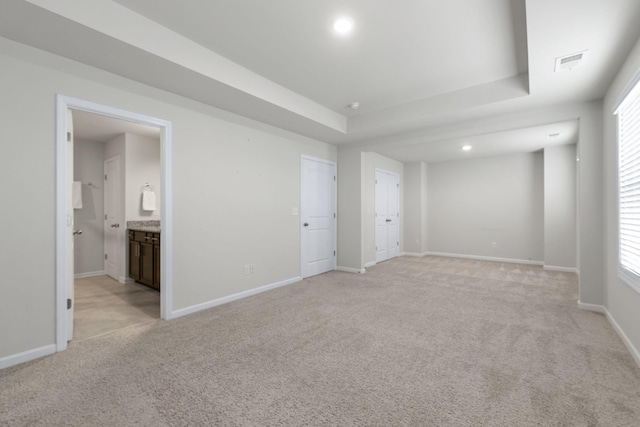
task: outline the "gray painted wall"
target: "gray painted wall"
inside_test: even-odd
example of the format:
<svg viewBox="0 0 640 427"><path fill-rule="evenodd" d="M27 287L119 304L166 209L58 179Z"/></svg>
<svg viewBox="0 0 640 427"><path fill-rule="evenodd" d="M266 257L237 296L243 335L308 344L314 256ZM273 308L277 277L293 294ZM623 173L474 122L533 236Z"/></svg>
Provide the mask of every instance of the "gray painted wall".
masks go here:
<svg viewBox="0 0 640 427"><path fill-rule="evenodd" d="M576 145L570 145L548 148L544 149L544 265L551 268L557 267L571 269L575 269L577 253L576 246L577 217L576 182Z"/></svg>
<svg viewBox="0 0 640 427"><path fill-rule="evenodd" d="M524 153L515 155L428 164L428 248L430 252L542 262L543 258L543 158L541 153Z"/></svg>
<svg viewBox="0 0 640 427"><path fill-rule="evenodd" d="M404 210L405 226L404 247L405 253L414 254L423 254L427 252L427 188L427 165L423 162L412 162L404 164L405 192L405 199Z"/></svg>
<svg viewBox="0 0 640 427"><path fill-rule="evenodd" d="M363 259L362 242L363 230L362 213L363 205L362 186L364 166L364 154L357 150L348 150L340 149L339 154L339 159L337 167L338 178L337 182L338 192L338 260L337 264L339 268L351 271L362 271L364 263Z"/></svg>
<svg viewBox="0 0 640 427"><path fill-rule="evenodd" d="M578 172L578 222L579 226L578 241L578 266L580 274L580 302L600 305L604 303L604 224L603 185L603 124L602 102L589 102L588 107L580 117L579 142L577 148L580 160L577 164Z"/></svg>
<svg viewBox="0 0 640 427"><path fill-rule="evenodd" d="M0 269L3 273L0 306L0 359L55 344L55 188L51 181L55 175L55 95L62 94L167 120L173 123L173 153L174 311L300 276L300 217L292 215L292 207L300 207L301 154L337 161L336 147L272 127L6 40L0 38L0 67L3 71L0 81L0 122L6 139L21 143L8 144L0 160L0 189L5 203L16 208L1 221ZM255 273L244 276L241 266L247 263L255 263ZM29 197L25 197L23 188L29 188Z"/></svg>

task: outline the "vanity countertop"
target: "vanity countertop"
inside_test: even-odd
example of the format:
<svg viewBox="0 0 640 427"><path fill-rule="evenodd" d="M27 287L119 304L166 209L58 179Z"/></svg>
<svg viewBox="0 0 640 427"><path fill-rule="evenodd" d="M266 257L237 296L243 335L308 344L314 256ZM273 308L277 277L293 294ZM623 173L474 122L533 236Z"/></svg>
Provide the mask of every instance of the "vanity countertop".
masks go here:
<svg viewBox="0 0 640 427"><path fill-rule="evenodd" d="M159 220L149 220L145 221L127 221L127 228L130 230L146 232L150 232L159 233L161 232L161 226Z"/></svg>
<svg viewBox="0 0 640 427"><path fill-rule="evenodd" d="M129 230L147 232L161 233L161 227L157 226L130 226L132 227L128 227L128 231Z"/></svg>

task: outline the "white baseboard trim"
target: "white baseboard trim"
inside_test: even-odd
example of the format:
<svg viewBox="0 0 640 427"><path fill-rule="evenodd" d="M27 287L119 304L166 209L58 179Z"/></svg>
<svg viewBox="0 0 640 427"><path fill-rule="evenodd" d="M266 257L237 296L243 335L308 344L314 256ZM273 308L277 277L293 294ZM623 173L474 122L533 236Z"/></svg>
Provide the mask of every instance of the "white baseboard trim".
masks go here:
<svg viewBox="0 0 640 427"><path fill-rule="evenodd" d="M636 348L628 337L613 317L607 310L606 312L606 316L610 323L614 329L618 334L633 357L639 367L640 367L640 351Z"/></svg>
<svg viewBox="0 0 640 427"><path fill-rule="evenodd" d="M502 262L521 264L542 266L544 265L542 261L523 260L506 258L502 258L482 256L471 255L457 254L448 253L432 252L428 252L424 255L438 256L458 258L487 261Z"/></svg>
<svg viewBox="0 0 640 427"><path fill-rule="evenodd" d="M578 307L583 310L595 312L599 313L604 314L611 325L623 342L629 351L639 367L640 367L640 351L636 348L623 330L605 306L601 305L589 304L578 301Z"/></svg>
<svg viewBox="0 0 640 427"><path fill-rule="evenodd" d="M577 268L564 267L554 266L550 266L545 264L543 268L545 269L543 270L551 271L564 272L578 274L578 272Z"/></svg>
<svg viewBox="0 0 640 427"><path fill-rule="evenodd" d="M106 270L101 270L103 271L99 271L82 273L75 274L74 277L75 279L79 279L93 277L99 276L106 275Z"/></svg>
<svg viewBox="0 0 640 427"><path fill-rule="evenodd" d="M371 261L373 262L366 263L364 266L365 269L368 268L375 266L378 263L375 261Z"/></svg>
<svg viewBox="0 0 640 427"><path fill-rule="evenodd" d="M56 347L55 343L50 345L38 348L13 355L7 356L0 359L0 369L8 368L8 367L20 364L52 354L56 352Z"/></svg>
<svg viewBox="0 0 640 427"><path fill-rule="evenodd" d="M214 307L240 299L244 298L264 292L280 287L296 283L301 281L302 277L300 276L292 278L286 280L262 286L235 294L209 301L185 308L173 311L170 318L173 319L198 312L207 309Z"/></svg>
<svg viewBox="0 0 640 427"><path fill-rule="evenodd" d="M583 303L579 300L578 301L578 307L582 310L594 312L604 314L606 315L607 311L606 307L602 305Z"/></svg>
<svg viewBox="0 0 640 427"><path fill-rule="evenodd" d="M401 254L401 256L418 257L423 257L429 254L428 252L420 253L405 252Z"/></svg>
<svg viewBox="0 0 640 427"><path fill-rule="evenodd" d="M358 274L363 274L366 272L365 269L360 269L345 267L338 266L336 269L338 271L351 273Z"/></svg>

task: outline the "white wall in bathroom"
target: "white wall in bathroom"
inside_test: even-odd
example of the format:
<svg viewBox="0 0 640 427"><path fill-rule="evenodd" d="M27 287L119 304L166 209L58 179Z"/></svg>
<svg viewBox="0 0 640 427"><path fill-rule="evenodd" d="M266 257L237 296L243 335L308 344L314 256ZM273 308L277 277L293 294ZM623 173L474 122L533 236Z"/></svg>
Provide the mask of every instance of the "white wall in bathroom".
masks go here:
<svg viewBox="0 0 640 427"><path fill-rule="evenodd" d="M85 277L95 275L104 274L104 194L103 175L104 143L100 142L80 140L76 139L74 143L74 181L82 181L82 190L83 208L74 210L75 230L82 230L82 234L74 238L74 267L76 277Z"/></svg>
<svg viewBox="0 0 640 427"><path fill-rule="evenodd" d="M129 133L125 135L125 191L125 221L140 220L160 220L161 216L161 145L159 139ZM145 183L152 185L156 196L156 211L142 211L141 200L141 190Z"/></svg>

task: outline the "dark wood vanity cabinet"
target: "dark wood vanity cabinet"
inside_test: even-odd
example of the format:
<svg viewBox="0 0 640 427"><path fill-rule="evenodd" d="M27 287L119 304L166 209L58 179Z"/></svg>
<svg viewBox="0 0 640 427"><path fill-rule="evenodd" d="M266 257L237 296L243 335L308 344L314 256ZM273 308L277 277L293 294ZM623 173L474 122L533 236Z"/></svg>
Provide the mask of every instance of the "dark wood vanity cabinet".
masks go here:
<svg viewBox="0 0 640 427"><path fill-rule="evenodd" d="M140 257L141 255L140 242L135 240L133 231L129 231L129 257L128 261L129 273L129 277L130 277L137 281L140 279Z"/></svg>
<svg viewBox="0 0 640 427"><path fill-rule="evenodd" d="M161 257L160 256L160 245L158 239L158 243L153 245L154 261L153 287L160 290L160 261ZM158 236L159 239L159 233Z"/></svg>
<svg viewBox="0 0 640 427"><path fill-rule="evenodd" d="M129 276L138 282L159 290L160 290L160 233L135 230L129 230Z"/></svg>

